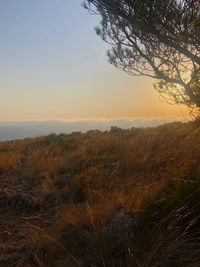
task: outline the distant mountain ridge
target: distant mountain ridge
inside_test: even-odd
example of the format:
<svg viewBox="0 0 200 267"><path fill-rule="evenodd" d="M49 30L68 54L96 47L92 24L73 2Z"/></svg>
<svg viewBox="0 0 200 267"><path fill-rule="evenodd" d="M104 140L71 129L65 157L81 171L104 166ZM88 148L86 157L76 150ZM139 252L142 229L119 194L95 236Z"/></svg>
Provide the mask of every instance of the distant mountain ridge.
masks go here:
<svg viewBox="0 0 200 267"><path fill-rule="evenodd" d="M44 121L10 122L0 122L0 141L19 139L38 136L47 135L51 133L57 133L55 134L66 133L71 133L76 131L85 132L91 130L98 129L102 131L109 130L111 126L116 126L121 128L126 129L134 127L151 127L161 125L165 123L172 122L173 120L155 119L149 120L135 119L137 120L127 120L124 119L120 120L90 120L70 121L66 122L62 121Z"/></svg>

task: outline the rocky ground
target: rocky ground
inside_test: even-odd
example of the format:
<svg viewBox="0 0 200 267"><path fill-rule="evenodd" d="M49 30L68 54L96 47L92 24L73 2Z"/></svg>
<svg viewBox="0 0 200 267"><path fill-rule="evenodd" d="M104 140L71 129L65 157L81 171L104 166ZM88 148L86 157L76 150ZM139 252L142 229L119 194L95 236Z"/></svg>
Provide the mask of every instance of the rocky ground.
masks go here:
<svg viewBox="0 0 200 267"><path fill-rule="evenodd" d="M40 203L37 189L38 183L36 182L31 184L25 179L17 178L17 173L11 173L0 177L0 266L10 267L15 266L25 267L28 266L38 266L35 253L31 251L29 245L33 232L38 228L44 229L53 222L55 213L51 208Z"/></svg>
<svg viewBox="0 0 200 267"><path fill-rule="evenodd" d="M35 233L39 231L43 232L56 221L59 208L61 202L58 202L58 196L42 199L40 194L41 184L42 183L41 179L35 179L34 182L26 179L27 178L18 178L21 174L14 172L0 176L0 267L7 267L18 266L16 267L44 266L43 263L45 255L44 255L43 251L33 250L30 245L31 243L31 239ZM132 217L128 215L121 209L105 227L106 234L108 235L110 240L116 237L116 235L122 240L132 233L131 229L135 229L135 223ZM85 240L95 239L96 237L95 233L91 231L83 231L82 234Z"/></svg>

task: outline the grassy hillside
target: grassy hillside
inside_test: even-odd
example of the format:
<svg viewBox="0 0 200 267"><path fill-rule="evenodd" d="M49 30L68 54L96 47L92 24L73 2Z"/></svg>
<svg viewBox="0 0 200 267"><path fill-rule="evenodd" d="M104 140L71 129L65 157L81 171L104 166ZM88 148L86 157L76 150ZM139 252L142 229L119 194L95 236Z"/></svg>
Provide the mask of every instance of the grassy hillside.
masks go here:
<svg viewBox="0 0 200 267"><path fill-rule="evenodd" d="M0 178L9 175L25 180L31 188L31 194L37 198L40 206L39 210L45 209L51 213L54 220L48 227L41 227L33 223L29 225L33 230L27 241L28 246L34 255L33 266L182 266L199 266L200 260L200 237L199 233L200 221L200 127L194 123L172 123L153 128L122 130L113 126L109 132L91 131L84 134L79 133L55 135L0 143Z"/></svg>

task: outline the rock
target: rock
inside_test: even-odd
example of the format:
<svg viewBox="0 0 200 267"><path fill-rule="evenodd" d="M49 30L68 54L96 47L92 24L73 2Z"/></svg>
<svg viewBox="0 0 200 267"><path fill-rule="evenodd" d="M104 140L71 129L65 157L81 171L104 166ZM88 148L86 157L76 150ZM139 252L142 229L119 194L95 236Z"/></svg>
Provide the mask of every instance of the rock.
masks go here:
<svg viewBox="0 0 200 267"><path fill-rule="evenodd" d="M10 207L11 208L18 210L31 210L39 206L38 202L30 196L25 195L21 194L17 194L11 195L11 196L2 191L0 191L0 208Z"/></svg>
<svg viewBox="0 0 200 267"><path fill-rule="evenodd" d="M0 209L2 207L3 208L8 206L9 200L8 196L5 192L1 190L0 193Z"/></svg>
<svg viewBox="0 0 200 267"><path fill-rule="evenodd" d="M10 207L18 209L25 209L27 210L36 208L38 206L38 202L31 197L32 196L28 196L21 194L17 194L15 195L10 197L10 203L9 201Z"/></svg>
<svg viewBox="0 0 200 267"><path fill-rule="evenodd" d="M69 201L70 197L70 193L67 191L65 191L60 194L60 198L61 202L65 203L65 202Z"/></svg>
<svg viewBox="0 0 200 267"><path fill-rule="evenodd" d="M54 208L56 207L58 203L58 199L56 195L54 194L50 194L46 196L45 197L43 201L44 205L50 207Z"/></svg>
<svg viewBox="0 0 200 267"><path fill-rule="evenodd" d="M105 231L108 239L114 243L114 242L119 245L122 254L123 250L126 254L128 248L129 249L134 250L135 247L134 238L135 240L136 223L133 217L123 211L122 211L116 215L115 216L105 227Z"/></svg>
<svg viewBox="0 0 200 267"><path fill-rule="evenodd" d="M121 212L115 215L113 219L102 228L103 235L105 236L106 240L114 244L121 244L122 249L126 250L126 252L129 247L132 250L134 250L135 244L134 244L136 228L136 223L133 217L125 212L126 211L121 211ZM91 229L83 229L81 233L86 243L93 243L97 242L97 236L95 232Z"/></svg>
<svg viewBox="0 0 200 267"><path fill-rule="evenodd" d="M9 198L5 195L6 196L0 196L0 207L5 208L3 207L7 207L9 202Z"/></svg>
<svg viewBox="0 0 200 267"><path fill-rule="evenodd" d="M0 196L7 194L2 190L0 190Z"/></svg>
<svg viewBox="0 0 200 267"><path fill-rule="evenodd" d="M116 232L125 234L123 233L131 232L135 231L136 224L135 221L132 216L131 216L123 211L122 211L116 215L115 216L107 226L108 230L118 233Z"/></svg>
<svg viewBox="0 0 200 267"><path fill-rule="evenodd" d="M121 266L120 263L122 259L125 261L129 251L134 252L135 250L135 241L136 223L133 217L122 210L113 217L107 224L103 225L98 225L98 230L94 230L93 227L88 227L79 229L75 227L70 227L67 231L62 234L61 243L65 243L68 238L74 238L78 244L82 249L83 256L81 256L82 264L81 266L95 267L96 261L94 257L93 252L97 250L98 251L99 242L102 242L102 245L108 246L108 253L106 256L110 267L114 267ZM63 266L73 266L67 263ZM89 254L91 257L88 263ZM85 254L88 257L84 257Z"/></svg>

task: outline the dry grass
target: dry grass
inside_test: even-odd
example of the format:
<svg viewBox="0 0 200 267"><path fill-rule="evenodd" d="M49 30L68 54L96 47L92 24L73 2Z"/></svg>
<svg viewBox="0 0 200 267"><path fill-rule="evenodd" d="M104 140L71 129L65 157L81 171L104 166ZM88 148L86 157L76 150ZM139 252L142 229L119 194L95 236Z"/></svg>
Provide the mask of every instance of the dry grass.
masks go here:
<svg viewBox="0 0 200 267"><path fill-rule="evenodd" d="M199 224L200 192L200 129L198 125L191 123L186 124L178 123L174 123L146 129L114 130L107 132L93 131L83 134L59 135L52 135L42 138L11 142L0 144L0 170L4 173L11 169L19 168L22 176L32 179L39 177L43 180L41 191L41 198L45 199L49 196L53 196L60 200L60 210L57 222L52 227L41 234L33 237L32 244L37 248L45 250L45 258L40 266L92 266L121 266L125 267L134 266L199 266L200 256ZM114 216L121 210L133 217L137 223L136 233L125 238L111 237L105 229ZM62 200L62 193L68 194L66 199ZM130 246L134 243L135 247Z"/></svg>
<svg viewBox="0 0 200 267"><path fill-rule="evenodd" d="M17 168L20 163L21 159L21 155L17 153L11 152L7 152L9 153L0 153L0 174L2 174L9 171Z"/></svg>

